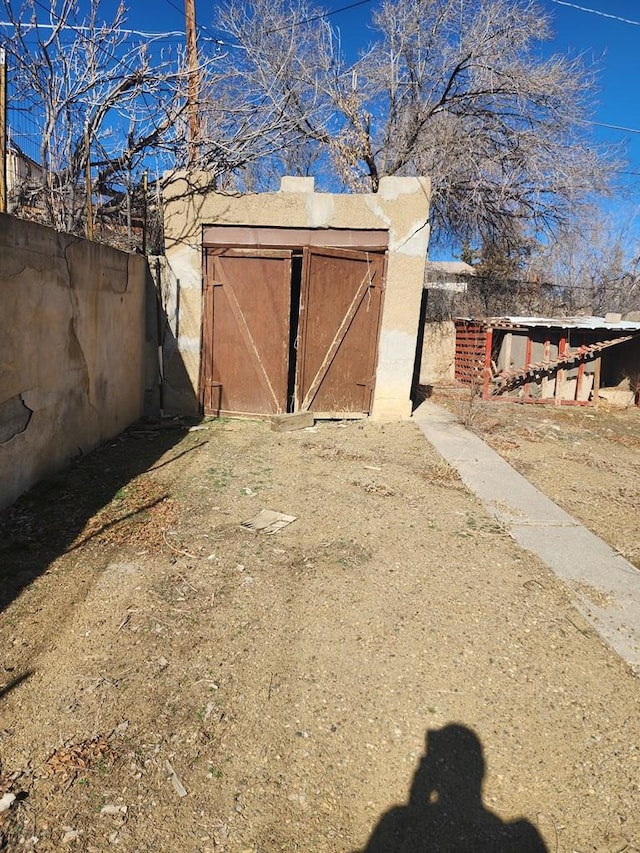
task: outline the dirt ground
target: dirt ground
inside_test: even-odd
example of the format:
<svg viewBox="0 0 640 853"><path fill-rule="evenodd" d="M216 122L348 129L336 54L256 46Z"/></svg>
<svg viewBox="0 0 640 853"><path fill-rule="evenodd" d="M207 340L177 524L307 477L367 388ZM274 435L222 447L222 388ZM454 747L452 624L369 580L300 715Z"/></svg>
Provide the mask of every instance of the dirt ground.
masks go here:
<svg viewBox="0 0 640 853"><path fill-rule="evenodd" d="M308 430L278 433L262 422L211 420L198 425L137 426L27 495L0 517L0 809L6 792L17 798L0 816L1 848L22 851L164 851L244 853L357 851L562 851L568 853L640 851L640 683L571 608L570 593L536 558L520 549L487 515L411 423L323 422ZM640 411L615 413L518 406L472 406L458 399L444 401L536 484L638 565L638 494ZM240 527L263 508L298 517L272 536Z"/></svg>

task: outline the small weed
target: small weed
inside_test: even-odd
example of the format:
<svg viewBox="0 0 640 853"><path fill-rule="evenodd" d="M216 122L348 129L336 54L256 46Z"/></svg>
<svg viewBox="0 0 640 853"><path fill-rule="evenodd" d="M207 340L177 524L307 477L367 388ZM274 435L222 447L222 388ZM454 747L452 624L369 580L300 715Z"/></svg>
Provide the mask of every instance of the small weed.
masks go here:
<svg viewBox="0 0 640 853"><path fill-rule="evenodd" d="M213 703L209 703L205 706L202 706L196 713L197 719L202 723L207 721L213 712L217 712L216 705ZM212 687L211 690L217 689Z"/></svg>
<svg viewBox="0 0 640 853"><path fill-rule="evenodd" d="M216 489L221 489L226 487L229 482L229 471L225 469L217 469L212 467L207 470L207 473L210 479L209 482L212 487Z"/></svg>
<svg viewBox="0 0 640 853"><path fill-rule="evenodd" d="M504 534L508 532L507 528L504 524L497 520L489 520L480 522L470 515L466 520L466 526L469 531L473 531L485 534Z"/></svg>
<svg viewBox="0 0 640 853"><path fill-rule="evenodd" d="M259 467L255 470L249 472L251 476L258 477L265 475L271 474L273 471L272 467Z"/></svg>
<svg viewBox="0 0 640 853"><path fill-rule="evenodd" d="M121 487L123 488L118 489L113 498L114 501L123 501L126 497L127 493L127 489L125 487Z"/></svg>
<svg viewBox="0 0 640 853"><path fill-rule="evenodd" d="M215 779L221 779L223 776L223 772L221 768L215 765L211 764L210 763L208 773L209 777Z"/></svg>
<svg viewBox="0 0 640 853"><path fill-rule="evenodd" d="M421 471L421 476L432 485L448 488L459 489L465 489L458 471L446 464L435 464L427 467Z"/></svg>
<svg viewBox="0 0 640 853"><path fill-rule="evenodd" d="M460 423L468 429L471 429L475 424L482 409L483 402L482 398L483 384L483 377L480 362L473 373L464 398L458 401L455 414Z"/></svg>
<svg viewBox="0 0 640 853"><path fill-rule="evenodd" d="M498 535L508 534L508 527L503 523L499 521L495 521L483 525L482 529L486 532L493 534L500 534Z"/></svg>

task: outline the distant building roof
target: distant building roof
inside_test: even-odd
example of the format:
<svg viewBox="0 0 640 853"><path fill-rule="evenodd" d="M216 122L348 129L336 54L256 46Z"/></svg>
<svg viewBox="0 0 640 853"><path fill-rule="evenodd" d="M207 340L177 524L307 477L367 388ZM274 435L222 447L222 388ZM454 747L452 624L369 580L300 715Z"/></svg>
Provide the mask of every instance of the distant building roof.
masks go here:
<svg viewBox="0 0 640 853"><path fill-rule="evenodd" d="M464 293L467 289L467 278L476 274L472 266L461 261L427 261L425 267L424 288L434 290L444 290L452 292Z"/></svg>
<svg viewBox="0 0 640 853"><path fill-rule="evenodd" d="M462 261L426 261L426 271L427 277L430 272L439 272L454 275L475 275L475 268L472 266Z"/></svg>

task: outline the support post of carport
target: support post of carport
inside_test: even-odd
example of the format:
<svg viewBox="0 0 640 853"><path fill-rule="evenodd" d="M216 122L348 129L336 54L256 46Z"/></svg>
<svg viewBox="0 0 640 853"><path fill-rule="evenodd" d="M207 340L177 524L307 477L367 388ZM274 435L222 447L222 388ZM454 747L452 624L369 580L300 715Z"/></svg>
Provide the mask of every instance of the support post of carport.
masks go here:
<svg viewBox="0 0 640 853"><path fill-rule="evenodd" d="M490 393L490 387L492 372L491 358L492 350L492 335L493 331L491 327L489 327L486 332L485 348L484 363L483 378L482 399L486 400L489 399Z"/></svg>

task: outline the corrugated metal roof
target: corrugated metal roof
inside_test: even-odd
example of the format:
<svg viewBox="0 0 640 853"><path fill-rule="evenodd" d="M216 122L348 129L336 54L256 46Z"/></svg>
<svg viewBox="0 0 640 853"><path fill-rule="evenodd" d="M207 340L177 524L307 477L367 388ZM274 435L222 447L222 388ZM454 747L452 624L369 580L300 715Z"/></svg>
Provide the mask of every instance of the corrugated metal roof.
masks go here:
<svg viewBox="0 0 640 853"><path fill-rule="evenodd" d="M498 327L512 326L529 327L541 327L565 329L622 331L640 332L640 322L635 322L623 320L616 322L608 321L601 317L589 317L585 316L552 318L517 316L504 316L506 317L475 318L487 326ZM473 318L457 318L463 320L468 320Z"/></svg>

